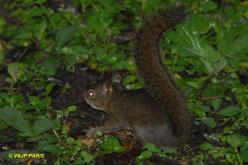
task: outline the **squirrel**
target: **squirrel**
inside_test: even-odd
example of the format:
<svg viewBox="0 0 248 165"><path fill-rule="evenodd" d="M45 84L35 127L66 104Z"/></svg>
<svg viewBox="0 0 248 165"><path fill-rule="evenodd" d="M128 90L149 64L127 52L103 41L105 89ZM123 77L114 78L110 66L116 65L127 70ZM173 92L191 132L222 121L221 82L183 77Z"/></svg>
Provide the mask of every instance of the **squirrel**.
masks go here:
<svg viewBox="0 0 248 165"><path fill-rule="evenodd" d="M158 11L153 18L145 22L136 35L135 47L136 51L134 56L135 62L139 76L143 79L145 85L145 89L133 90L127 90L121 86L120 80L118 78L114 78L98 83L83 93L84 100L93 108L107 112L109 114L109 118L104 125L96 128L96 130L99 130L105 133L109 131L116 131L122 129L129 129L133 131L134 135L142 144L147 143L152 143L160 147L175 146L180 146L186 142L189 137L191 122L184 97L175 83L167 68L162 62L159 50L159 45L160 39L163 33L173 28L179 23L185 20L187 16L184 6L180 6L172 7L165 10Z"/></svg>

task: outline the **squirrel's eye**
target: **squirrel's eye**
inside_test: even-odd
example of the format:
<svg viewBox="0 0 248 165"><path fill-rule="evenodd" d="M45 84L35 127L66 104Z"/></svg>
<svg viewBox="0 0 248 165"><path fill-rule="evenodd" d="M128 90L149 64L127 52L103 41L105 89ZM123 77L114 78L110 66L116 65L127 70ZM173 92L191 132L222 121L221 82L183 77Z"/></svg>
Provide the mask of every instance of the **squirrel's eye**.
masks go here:
<svg viewBox="0 0 248 165"><path fill-rule="evenodd" d="M94 98L95 94L93 90L89 90L88 93L88 94L90 98Z"/></svg>

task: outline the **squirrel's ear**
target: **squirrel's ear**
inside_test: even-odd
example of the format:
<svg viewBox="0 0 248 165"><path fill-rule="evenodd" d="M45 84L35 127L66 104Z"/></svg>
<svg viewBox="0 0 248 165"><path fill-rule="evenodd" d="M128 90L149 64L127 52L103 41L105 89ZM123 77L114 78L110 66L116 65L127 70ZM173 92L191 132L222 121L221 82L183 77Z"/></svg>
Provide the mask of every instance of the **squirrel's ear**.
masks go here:
<svg viewBox="0 0 248 165"><path fill-rule="evenodd" d="M122 76L119 74L115 74L111 76L113 77L111 79L113 83L117 83L120 84L122 80Z"/></svg>
<svg viewBox="0 0 248 165"><path fill-rule="evenodd" d="M119 91L123 89L124 89L124 88L121 83L122 78L120 74L113 74L111 78L108 78L108 79L104 81L103 88L103 90L105 94L110 93L112 93L114 91Z"/></svg>
<svg viewBox="0 0 248 165"><path fill-rule="evenodd" d="M115 74L113 75L111 81L112 79L112 86L113 90L120 91L125 89L122 84L122 77L123 79L122 75L121 75L117 73L118 74Z"/></svg>

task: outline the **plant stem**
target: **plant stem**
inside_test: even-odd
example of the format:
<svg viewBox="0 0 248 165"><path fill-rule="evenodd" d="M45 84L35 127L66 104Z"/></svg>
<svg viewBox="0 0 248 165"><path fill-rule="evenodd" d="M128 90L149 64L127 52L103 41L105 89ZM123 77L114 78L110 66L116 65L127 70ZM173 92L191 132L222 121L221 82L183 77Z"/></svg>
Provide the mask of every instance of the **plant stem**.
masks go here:
<svg viewBox="0 0 248 165"><path fill-rule="evenodd" d="M235 152L240 165L243 165L243 163L240 157L237 147L235 147Z"/></svg>

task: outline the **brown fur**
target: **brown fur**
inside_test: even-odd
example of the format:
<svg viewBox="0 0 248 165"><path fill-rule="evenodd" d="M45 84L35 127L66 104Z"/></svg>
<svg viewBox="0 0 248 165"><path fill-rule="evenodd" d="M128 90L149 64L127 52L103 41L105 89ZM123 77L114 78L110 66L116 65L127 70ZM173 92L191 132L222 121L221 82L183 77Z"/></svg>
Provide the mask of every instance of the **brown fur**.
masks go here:
<svg viewBox="0 0 248 165"><path fill-rule="evenodd" d="M84 98L88 104L97 109L105 111L110 115L109 120L101 127L96 128L104 132L114 131L118 129L131 129L139 140L143 143L153 143L161 147L180 145L187 139L190 128L190 119L187 110L184 98L179 90L176 86L167 69L163 64L159 52L159 41L162 34L173 27L178 23L185 19L186 15L182 7L176 7L163 11L159 11L157 15L145 23L137 34L136 49L136 53L135 60L139 74L145 83L146 90L139 90L129 91L124 89L118 84L118 80L101 82L89 90L84 93Z"/></svg>
<svg viewBox="0 0 248 165"><path fill-rule="evenodd" d="M181 6L173 8L164 11L159 12L154 18L147 22L145 24L137 34L135 63L140 76L143 78L145 85L149 92L154 98L156 100L163 104L174 127L176 135L183 139L187 138L190 131L190 126L191 124L190 119L185 102L184 98L179 90L176 86L168 71L168 69L162 64L160 55L159 54L159 41L163 33L168 30L172 28L177 24L185 19L186 15L184 7Z"/></svg>

